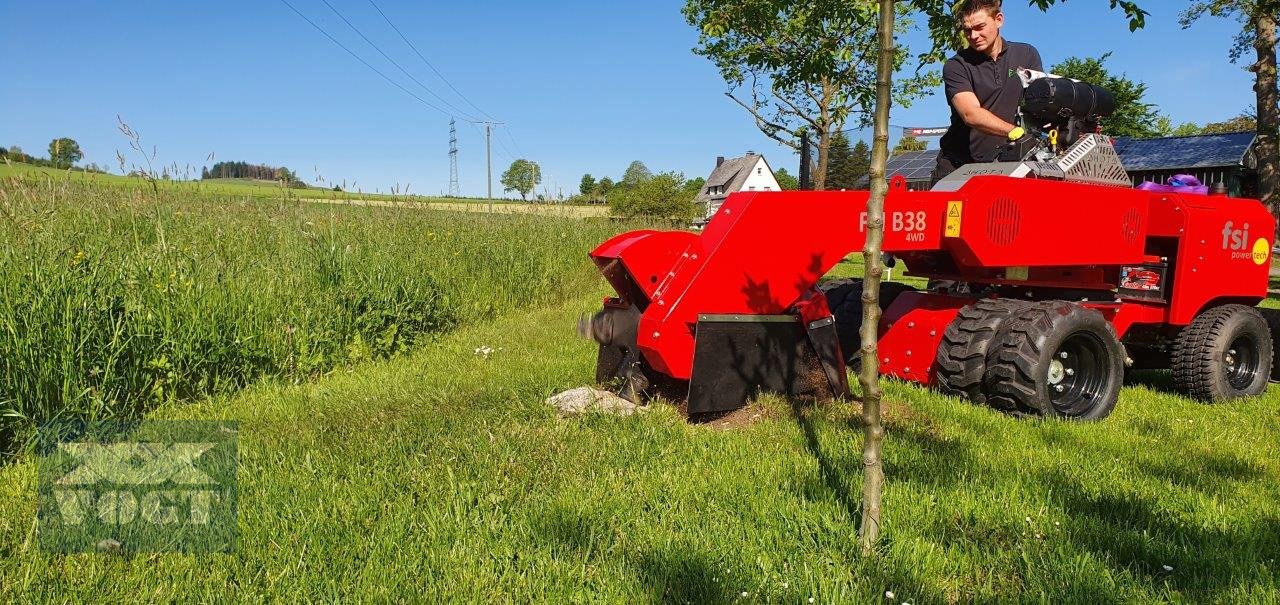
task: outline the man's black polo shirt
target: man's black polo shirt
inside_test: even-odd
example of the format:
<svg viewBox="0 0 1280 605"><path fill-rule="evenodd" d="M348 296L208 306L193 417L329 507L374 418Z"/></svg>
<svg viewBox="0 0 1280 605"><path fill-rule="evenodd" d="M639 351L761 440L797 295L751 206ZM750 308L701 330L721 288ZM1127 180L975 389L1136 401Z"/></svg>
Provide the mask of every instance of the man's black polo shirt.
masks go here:
<svg viewBox="0 0 1280 605"><path fill-rule="evenodd" d="M1021 81L1016 72L1019 67L1043 71L1041 59L1037 50L1029 44L1005 41L999 57L994 60L987 55L968 48L960 51L945 63L943 70L944 89L948 105L958 92L971 92L975 94L981 106L1003 120L1014 124L1023 92ZM950 128L940 142L941 154L949 159L957 166L969 163L994 161L1002 148L1007 144L1007 137L986 134L970 128L952 105Z"/></svg>

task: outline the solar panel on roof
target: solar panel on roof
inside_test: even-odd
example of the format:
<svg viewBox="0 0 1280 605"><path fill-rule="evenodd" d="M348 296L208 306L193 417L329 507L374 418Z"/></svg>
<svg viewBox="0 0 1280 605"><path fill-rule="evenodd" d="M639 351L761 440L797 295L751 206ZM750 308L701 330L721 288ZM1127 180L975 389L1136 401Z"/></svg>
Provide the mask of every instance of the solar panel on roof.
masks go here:
<svg viewBox="0 0 1280 605"><path fill-rule="evenodd" d="M1152 139L1115 138L1115 149L1126 169L1132 171L1203 168L1241 165L1255 137L1255 133L1245 132L1214 135L1206 135Z"/></svg>
<svg viewBox="0 0 1280 605"><path fill-rule="evenodd" d="M938 150L926 150L903 153L890 159L886 166L886 174L890 176L901 175L909 181L917 181L931 179L935 165Z"/></svg>

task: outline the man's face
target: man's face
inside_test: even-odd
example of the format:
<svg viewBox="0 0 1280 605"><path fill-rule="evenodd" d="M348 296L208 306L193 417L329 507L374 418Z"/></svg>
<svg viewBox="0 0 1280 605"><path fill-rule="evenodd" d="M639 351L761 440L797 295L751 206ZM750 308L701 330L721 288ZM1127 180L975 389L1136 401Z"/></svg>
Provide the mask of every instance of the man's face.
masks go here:
<svg viewBox="0 0 1280 605"><path fill-rule="evenodd" d="M999 33L1004 21L1003 12L998 12L993 15L985 10L979 10L965 17L962 23L962 31L972 49L984 53L988 51L999 37Z"/></svg>

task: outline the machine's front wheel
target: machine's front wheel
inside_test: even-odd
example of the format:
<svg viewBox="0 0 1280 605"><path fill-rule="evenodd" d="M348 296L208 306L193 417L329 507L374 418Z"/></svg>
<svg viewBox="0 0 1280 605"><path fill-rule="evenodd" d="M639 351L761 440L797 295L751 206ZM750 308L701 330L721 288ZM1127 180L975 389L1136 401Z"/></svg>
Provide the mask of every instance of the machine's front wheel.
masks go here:
<svg viewBox="0 0 1280 605"><path fill-rule="evenodd" d="M1212 402L1259 395L1266 390L1274 353L1272 335L1266 320L1256 308L1235 304L1220 306L1201 313L1178 336L1172 350L1172 375L1175 387L1181 392L1199 400Z"/></svg>
<svg viewBox="0 0 1280 605"><path fill-rule="evenodd" d="M999 407L1030 410L1043 416L1077 420L1098 420L1110 414L1117 402L1123 381L1124 351L1110 323L1097 311L1064 301L1045 301L1026 307L1012 318L988 365L984 380L988 401Z"/></svg>

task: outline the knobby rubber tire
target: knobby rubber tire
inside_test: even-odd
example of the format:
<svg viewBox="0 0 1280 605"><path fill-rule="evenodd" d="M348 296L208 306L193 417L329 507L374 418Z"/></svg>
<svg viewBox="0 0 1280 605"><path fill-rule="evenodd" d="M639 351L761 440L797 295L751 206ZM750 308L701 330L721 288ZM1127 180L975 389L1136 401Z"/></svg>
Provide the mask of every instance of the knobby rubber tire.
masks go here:
<svg viewBox="0 0 1280 605"><path fill-rule="evenodd" d="M987 397L983 390L983 380L990 355L997 347L990 346L1002 335L1001 328L1007 326L1007 319L1031 303L1015 299L981 299L963 307L945 331L938 350L936 379L939 389L946 394L966 397L973 402L981 404L987 403Z"/></svg>
<svg viewBox="0 0 1280 605"><path fill-rule="evenodd" d="M1273 363L1274 345L1271 331L1265 318L1256 308L1237 304L1227 304L1204 311L1180 332L1172 347L1171 363L1173 383L1177 390L1195 399L1207 402L1219 402L1237 398L1260 395L1266 390ZM1248 354L1256 357L1256 367L1246 384L1233 385L1227 366L1227 357L1234 343L1240 343L1242 338L1249 350Z"/></svg>
<svg viewBox="0 0 1280 605"><path fill-rule="evenodd" d="M1124 350L1111 324L1097 311L1067 301L1045 301L1029 305L1008 320L1007 329L997 342L984 377L985 390L989 403L999 408L1073 420L1099 420L1110 414L1118 401L1124 374ZM1059 372L1067 359L1059 356L1066 351L1073 351L1072 361L1082 363L1081 367L1059 383L1068 389L1066 393L1056 392L1049 376L1057 361Z"/></svg>
<svg viewBox="0 0 1280 605"><path fill-rule="evenodd" d="M1280 382L1280 309L1262 309L1258 309L1263 316L1268 324L1273 344L1272 369L1270 380L1273 382Z"/></svg>

